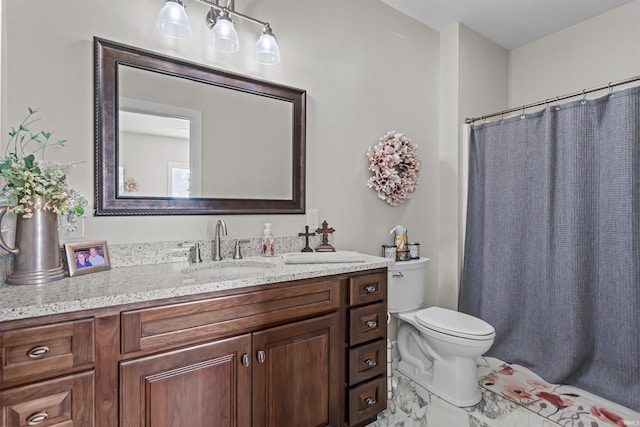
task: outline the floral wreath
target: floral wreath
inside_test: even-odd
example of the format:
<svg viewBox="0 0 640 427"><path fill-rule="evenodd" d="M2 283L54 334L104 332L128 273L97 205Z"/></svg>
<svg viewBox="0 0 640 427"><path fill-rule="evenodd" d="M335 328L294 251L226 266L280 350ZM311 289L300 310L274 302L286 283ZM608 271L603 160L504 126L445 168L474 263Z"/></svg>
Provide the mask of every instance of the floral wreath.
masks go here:
<svg viewBox="0 0 640 427"><path fill-rule="evenodd" d="M377 191L378 197L393 206L398 206L413 196L414 191L416 190L421 169L421 158L416 154L417 146L401 132L389 131L380 139L378 144L368 149L367 156L370 163L369 170L375 174L369 178L367 185Z"/></svg>

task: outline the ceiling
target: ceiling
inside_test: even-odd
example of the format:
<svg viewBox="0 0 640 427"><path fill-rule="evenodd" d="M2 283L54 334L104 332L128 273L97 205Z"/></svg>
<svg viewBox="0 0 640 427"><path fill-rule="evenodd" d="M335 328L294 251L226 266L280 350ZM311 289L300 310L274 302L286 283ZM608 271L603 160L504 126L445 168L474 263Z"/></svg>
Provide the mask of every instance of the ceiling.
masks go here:
<svg viewBox="0 0 640 427"><path fill-rule="evenodd" d="M568 27L634 0L380 0L387 4L438 31L442 31L455 22L459 22L497 44L509 50L518 47L542 37Z"/></svg>

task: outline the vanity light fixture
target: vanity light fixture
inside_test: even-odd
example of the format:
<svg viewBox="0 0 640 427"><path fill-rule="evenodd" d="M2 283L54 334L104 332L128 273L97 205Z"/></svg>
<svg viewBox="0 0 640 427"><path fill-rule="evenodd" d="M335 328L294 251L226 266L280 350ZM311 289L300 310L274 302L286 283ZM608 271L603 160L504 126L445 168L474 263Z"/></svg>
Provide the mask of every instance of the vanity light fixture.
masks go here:
<svg viewBox="0 0 640 427"><path fill-rule="evenodd" d="M258 62L269 65L274 65L280 63L280 50L269 23L258 20L234 10L234 0L227 0L226 6L219 5L217 0L194 0L200 3L210 6L211 10L206 14L206 23L211 33L211 45L215 51L230 53L239 51L239 44L238 35L233 22L231 16L240 18L262 26L262 33L259 38L254 49L254 57ZM156 24L158 30L169 36L179 38L188 38L191 34L191 29L185 6L182 0L166 0L165 4L158 16Z"/></svg>

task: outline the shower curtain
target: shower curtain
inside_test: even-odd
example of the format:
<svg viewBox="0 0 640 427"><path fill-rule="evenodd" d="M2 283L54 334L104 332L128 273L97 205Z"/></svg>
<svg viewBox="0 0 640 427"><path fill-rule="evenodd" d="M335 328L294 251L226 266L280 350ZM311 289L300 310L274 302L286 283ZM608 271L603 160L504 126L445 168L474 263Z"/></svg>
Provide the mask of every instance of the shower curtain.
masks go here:
<svg viewBox="0 0 640 427"><path fill-rule="evenodd" d="M460 311L482 318L496 328L496 342L487 354L529 368L548 381L574 385L640 412L640 88L631 88L594 99L549 106L543 111L472 127L469 154L469 193L464 258L459 305Z"/></svg>

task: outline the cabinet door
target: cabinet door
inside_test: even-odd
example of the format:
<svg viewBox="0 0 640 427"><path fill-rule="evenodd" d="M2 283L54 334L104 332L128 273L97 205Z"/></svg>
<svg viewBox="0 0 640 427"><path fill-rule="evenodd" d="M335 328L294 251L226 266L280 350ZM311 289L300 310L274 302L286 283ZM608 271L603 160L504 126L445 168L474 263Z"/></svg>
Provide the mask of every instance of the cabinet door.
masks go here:
<svg viewBox="0 0 640 427"><path fill-rule="evenodd" d="M297 427L318 426L338 426L340 417L339 386L339 369L340 358L338 313L324 316L269 329L253 335L254 364L253 369L254 380L253 389L253 426L270 427L293 426Z"/></svg>
<svg viewBox="0 0 640 427"><path fill-rule="evenodd" d="M134 360L122 362L120 367L121 389L121 427L249 427L251 423L250 417L251 379L251 336L247 335L180 349Z"/></svg>

